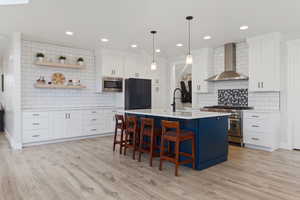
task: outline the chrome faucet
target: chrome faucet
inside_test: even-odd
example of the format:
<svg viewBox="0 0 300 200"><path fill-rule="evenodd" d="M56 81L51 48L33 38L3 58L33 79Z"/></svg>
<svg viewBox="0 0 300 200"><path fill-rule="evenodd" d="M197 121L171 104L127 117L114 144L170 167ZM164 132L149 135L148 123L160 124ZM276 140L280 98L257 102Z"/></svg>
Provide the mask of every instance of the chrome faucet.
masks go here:
<svg viewBox="0 0 300 200"><path fill-rule="evenodd" d="M180 91L181 94L182 92L183 91L179 88L176 88L173 93L173 104L170 105L173 107L173 112L176 112L176 106L175 97L176 91ZM180 97L180 99L181 99L181 98Z"/></svg>

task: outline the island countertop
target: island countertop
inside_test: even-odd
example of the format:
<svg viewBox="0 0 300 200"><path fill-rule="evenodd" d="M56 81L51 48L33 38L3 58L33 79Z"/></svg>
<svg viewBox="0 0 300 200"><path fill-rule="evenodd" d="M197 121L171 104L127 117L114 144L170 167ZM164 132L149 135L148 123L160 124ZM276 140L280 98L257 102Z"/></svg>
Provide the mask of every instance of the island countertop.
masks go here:
<svg viewBox="0 0 300 200"><path fill-rule="evenodd" d="M172 110L168 109L138 109L136 110L126 110L123 112L130 114L146 115L164 117L170 118L187 119L195 119L208 118L215 117L228 116L232 114L228 113L222 113L212 112L192 111L179 111L173 112Z"/></svg>

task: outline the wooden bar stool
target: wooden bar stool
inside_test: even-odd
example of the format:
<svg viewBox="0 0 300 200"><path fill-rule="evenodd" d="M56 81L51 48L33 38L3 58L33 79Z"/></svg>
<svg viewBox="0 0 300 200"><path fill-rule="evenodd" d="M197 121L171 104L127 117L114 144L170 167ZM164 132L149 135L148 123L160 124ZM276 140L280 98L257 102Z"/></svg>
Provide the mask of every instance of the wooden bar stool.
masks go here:
<svg viewBox="0 0 300 200"><path fill-rule="evenodd" d="M125 140L124 142L123 136L125 129L125 124L123 115L116 114L115 117L115 131L113 145L113 151L115 151L116 145L117 144L121 145L120 146L120 154L122 154L122 149L125 145ZM121 132L120 139L121 140L117 140L118 132L119 131Z"/></svg>
<svg viewBox="0 0 300 200"><path fill-rule="evenodd" d="M178 176L178 168L180 164L185 164L192 163L194 170L195 168L195 134L191 131L180 130L180 123L175 121L170 121L162 120L162 134L161 141L160 160L160 164L159 169L162 170L162 165L164 160L166 160L175 163L175 176ZM183 152L180 152L180 143L187 140L192 140L192 154L187 153ZM175 157L168 154L169 152L166 155L165 151L165 147L164 145L165 141L172 142L176 143L175 144ZM183 161L180 161L180 156L183 156L191 158Z"/></svg>
<svg viewBox="0 0 300 200"><path fill-rule="evenodd" d="M161 135L161 131L160 129L156 129L154 125L154 119L150 118L141 118L141 129L140 136L139 147L138 152L139 150L139 162L141 162L141 157L142 153L148 153L150 157L150 165L152 168L152 163L153 157L158 157L160 156L159 152L155 152L155 150L159 150L159 146L157 144L157 137ZM151 140L149 141L145 140L144 136Z"/></svg>
<svg viewBox="0 0 300 200"><path fill-rule="evenodd" d="M126 121L125 141L124 154L125 155L126 155L127 149L130 148L133 150L133 158L135 161L135 154L138 149L139 139L139 130L137 121L137 117L135 116L127 116L125 121Z"/></svg>

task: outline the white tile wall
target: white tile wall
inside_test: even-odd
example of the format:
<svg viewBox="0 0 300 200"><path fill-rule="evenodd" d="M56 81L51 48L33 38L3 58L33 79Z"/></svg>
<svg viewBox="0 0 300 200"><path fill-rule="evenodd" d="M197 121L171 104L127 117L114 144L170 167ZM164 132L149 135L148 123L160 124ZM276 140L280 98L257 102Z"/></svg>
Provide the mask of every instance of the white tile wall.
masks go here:
<svg viewBox="0 0 300 200"><path fill-rule="evenodd" d="M229 89L248 88L248 81L225 81L223 82L209 83L210 88L208 94L198 94L198 106L201 107L209 105L217 105L217 93L219 89ZM272 110L279 110L280 106L280 92L269 92L267 93L249 93L249 106L255 107L255 109ZM248 47L245 42L237 43L237 72L247 75L248 73ZM214 50L214 66L212 75L220 73L224 71L224 47L220 47L215 49Z"/></svg>
<svg viewBox="0 0 300 200"><path fill-rule="evenodd" d="M93 51L66 47L31 41L22 41L22 56L21 60L22 66L22 108L35 107L60 106L75 106L106 105L114 105L114 98L113 94L96 94L95 91L95 59ZM64 74L67 80L71 79L80 80L83 85L87 86L87 88L82 90L62 89L38 89L33 86L36 81L40 76L44 76L47 81L51 81L52 74L58 72L59 72ZM35 57L37 52L41 52L45 54L45 56L55 61L58 57L62 55L67 57L67 62L74 63L78 57L83 57L85 61L86 67L85 69L63 69L38 66L34 64L36 58Z"/></svg>

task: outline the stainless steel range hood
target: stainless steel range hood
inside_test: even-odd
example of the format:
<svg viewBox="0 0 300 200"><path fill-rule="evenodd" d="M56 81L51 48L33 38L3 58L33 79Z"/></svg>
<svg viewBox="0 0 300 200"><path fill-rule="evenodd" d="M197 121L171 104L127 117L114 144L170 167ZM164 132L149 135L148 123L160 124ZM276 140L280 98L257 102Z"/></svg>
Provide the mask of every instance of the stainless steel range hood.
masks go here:
<svg viewBox="0 0 300 200"><path fill-rule="evenodd" d="M227 43L229 44L225 44L225 67L225 71L221 73L206 79L206 81L214 82L219 81L224 81L243 80L248 80L248 77L244 75L237 72L236 71L236 45L233 43Z"/></svg>

